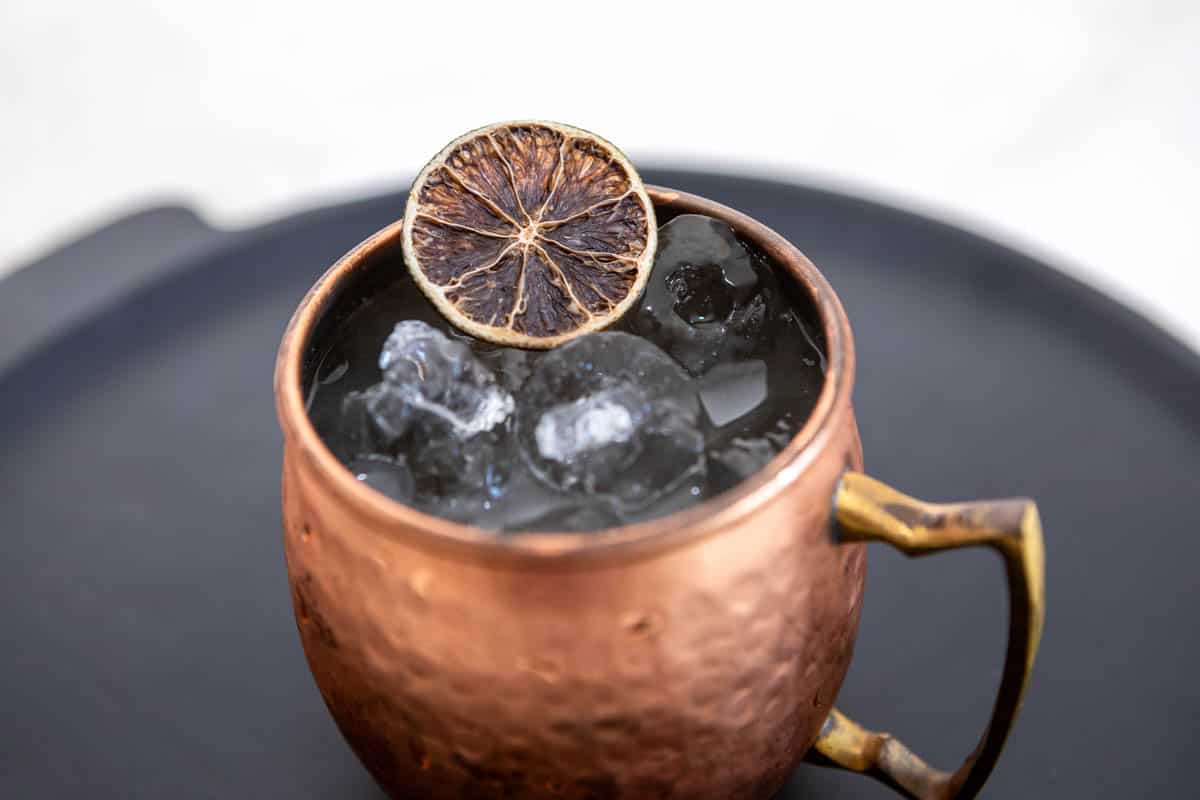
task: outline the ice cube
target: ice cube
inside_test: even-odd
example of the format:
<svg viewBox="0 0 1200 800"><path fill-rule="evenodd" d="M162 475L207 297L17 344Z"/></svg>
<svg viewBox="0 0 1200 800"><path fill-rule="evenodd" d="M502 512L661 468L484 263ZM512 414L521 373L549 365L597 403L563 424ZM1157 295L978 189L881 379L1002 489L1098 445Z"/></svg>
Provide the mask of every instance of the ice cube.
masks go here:
<svg viewBox="0 0 1200 800"><path fill-rule="evenodd" d="M717 364L700 379L699 397L703 408L711 424L716 427L722 427L738 420L757 409L767 398L767 367L763 361L745 361Z"/></svg>
<svg viewBox="0 0 1200 800"><path fill-rule="evenodd" d="M661 350L648 341L626 333L611 332L587 335L542 356L521 392L516 421L523 457L535 476L549 486L562 491L595 498L620 512L643 507L670 492L690 477L704 475L703 438L698 426L699 406L694 387L685 372Z"/></svg>
<svg viewBox="0 0 1200 800"><path fill-rule="evenodd" d="M731 487L754 474L765 466L779 451L767 438L754 437L750 438L737 437L725 446L710 452L708 456L709 467L713 484L721 490Z"/></svg>
<svg viewBox="0 0 1200 800"><path fill-rule="evenodd" d="M378 426L370 410L378 387L373 386L361 391L350 391L343 397L335 427L326 437L326 441L337 456L346 464L361 456L374 456L391 457L396 436Z"/></svg>
<svg viewBox="0 0 1200 800"><path fill-rule="evenodd" d="M498 384L494 374L478 361L467 344L452 339L421 321L398 322L378 358L384 377L381 382L363 391L349 393L343 405L343 457L349 465L365 460L376 464L403 458L412 480L411 502L419 508L457 519L471 518L487 508L503 491L511 459L509 422L515 405L511 394Z"/></svg>
<svg viewBox="0 0 1200 800"><path fill-rule="evenodd" d="M677 315L691 326L724 321L732 313L734 306L734 294L725 283L724 273L720 266L713 264L694 265L686 264L666 275L666 285L675 299L672 308Z"/></svg>
<svg viewBox="0 0 1200 800"><path fill-rule="evenodd" d="M414 487L414 479L403 458L391 458L381 455L367 455L351 459L346 466L357 479L397 501L408 502L412 499Z"/></svg>
<svg viewBox="0 0 1200 800"><path fill-rule="evenodd" d="M378 404L376 414L385 415L388 426L400 431L414 417L435 417L441 420L449 433L461 439L494 429L508 418L513 409L513 397L497 384L494 374L479 362L465 343L453 340L424 322L407 319L397 324L385 343L379 358L389 402Z"/></svg>
<svg viewBox="0 0 1200 800"><path fill-rule="evenodd" d="M551 408L543 413L537 423L534 433L538 453L544 458L566 464L575 460L589 458L608 450L631 455L634 448L623 446L636 434L646 402L637 387L629 385L619 385Z"/></svg>
<svg viewBox="0 0 1200 800"><path fill-rule="evenodd" d="M707 454L709 487L710 491L717 493L733 487L762 469L789 444L804 420L798 420L789 412L785 412L769 429L759 435L737 436L721 444L711 443Z"/></svg>
<svg viewBox="0 0 1200 800"><path fill-rule="evenodd" d="M511 393L516 393L530 374L538 354L537 352L502 346L476 340L472 347L477 358L494 373L501 386Z"/></svg>
<svg viewBox="0 0 1200 800"><path fill-rule="evenodd" d="M661 227L655 263L643 298L627 322L635 332L655 342L694 375L703 375L717 363L735 357L766 353L772 345L771 325L780 307L779 287L770 268L753 257L727 224L701 215L680 215Z"/></svg>

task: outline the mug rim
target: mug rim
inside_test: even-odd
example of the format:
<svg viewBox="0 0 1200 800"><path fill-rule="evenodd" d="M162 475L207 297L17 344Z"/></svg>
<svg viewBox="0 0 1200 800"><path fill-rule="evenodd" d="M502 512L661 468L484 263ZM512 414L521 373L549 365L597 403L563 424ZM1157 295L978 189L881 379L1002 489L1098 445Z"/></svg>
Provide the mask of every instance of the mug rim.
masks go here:
<svg viewBox="0 0 1200 800"><path fill-rule="evenodd" d="M826 278L798 247L753 217L701 196L648 184L645 188L653 204L680 213L700 213L723 221L785 271L808 295L820 319L825 339L826 371L816 403L800 430L767 465L729 490L694 505L647 521L589 532L499 532L430 515L392 499L357 480L324 443L308 416L301 384L302 361L316 326L346 281L379 250L400 245L402 217L367 237L335 262L305 294L285 329L276 358L274 381L277 414L287 449L306 463L333 494L365 521L372 532L470 559L552 565L605 562L660 552L719 533L772 500L805 473L822 453L842 414L848 412L854 376L854 350L851 330L841 302Z"/></svg>

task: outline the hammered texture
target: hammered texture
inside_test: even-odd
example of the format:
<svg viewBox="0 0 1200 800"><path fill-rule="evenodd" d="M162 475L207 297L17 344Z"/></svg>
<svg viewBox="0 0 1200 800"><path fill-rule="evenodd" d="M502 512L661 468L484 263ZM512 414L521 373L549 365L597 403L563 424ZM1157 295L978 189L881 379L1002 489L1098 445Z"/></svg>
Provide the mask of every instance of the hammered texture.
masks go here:
<svg viewBox="0 0 1200 800"><path fill-rule="evenodd" d="M550 569L478 561L416 545L406 530L379 531L326 486L298 444L288 437L284 462L284 541L297 624L313 676L342 733L380 784L395 798L510 798L762 800L777 790L816 737L847 671L860 612L865 568L863 545L836 545L829 524L831 493L844 466L862 466L857 434L849 406L834 411L835 427L816 458L765 506L711 536L628 560Z"/></svg>

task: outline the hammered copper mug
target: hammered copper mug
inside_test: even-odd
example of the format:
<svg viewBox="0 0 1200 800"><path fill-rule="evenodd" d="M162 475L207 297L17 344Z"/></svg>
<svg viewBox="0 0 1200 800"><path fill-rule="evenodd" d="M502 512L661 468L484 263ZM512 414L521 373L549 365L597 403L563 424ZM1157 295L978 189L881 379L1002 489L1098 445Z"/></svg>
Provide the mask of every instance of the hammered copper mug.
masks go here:
<svg viewBox="0 0 1200 800"><path fill-rule="evenodd" d="M772 796L802 758L872 775L911 797L971 797L978 793L1001 753L1031 672L1043 621L1043 549L1037 507L1024 499L936 506L911 499L861 474L862 453L851 401L855 357L849 325L835 292L807 258L782 237L745 215L698 196L647 186L661 217L693 212L722 219L771 259L808 296L822 323L828 362L825 382L810 418L788 446L762 471L726 494L661 519L598 533L497 535L419 513L360 484L323 445L306 415L303 380L311 374L314 332L346 287L385 260L394 267L400 244L399 221L369 238L336 263L305 297L283 337L275 375L278 414L284 434L283 505L285 555L299 632L313 676L344 737L380 784L396 798L684 798L688 800L758 800ZM913 556L968 546L989 546L1003 558L1011 594L1007 660L989 725L976 748L953 774L930 768L895 738L862 729L832 707L850 662L865 583L864 541L885 541Z"/></svg>

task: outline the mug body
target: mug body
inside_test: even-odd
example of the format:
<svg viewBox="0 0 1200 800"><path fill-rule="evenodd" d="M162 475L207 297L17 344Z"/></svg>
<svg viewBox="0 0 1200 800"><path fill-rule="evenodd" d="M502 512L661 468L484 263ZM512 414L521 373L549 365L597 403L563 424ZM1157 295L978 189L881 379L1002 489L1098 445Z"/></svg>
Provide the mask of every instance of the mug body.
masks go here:
<svg viewBox="0 0 1200 800"><path fill-rule="evenodd" d="M797 436L764 470L732 491L690 509L651 522L590 534L492 534L428 516L389 500L355 481L320 442L304 411L302 381L314 331L341 291L382 252L400 247L399 224L380 231L338 262L305 298L283 340L276 375L277 406L284 433L283 520L288 577L301 641L316 683L343 735L380 784L395 797L446 798L480 797L547 798L683 797L699 800L765 799L778 789L816 738L846 674L859 618L865 575L864 545L836 543L831 528L832 493L844 470L861 468L861 450L850 401L854 354L845 315L826 281L799 251L764 226L715 202L648 186L660 215L697 212L723 219L774 262L810 299L821 321L828 361L826 381L811 417Z"/></svg>

